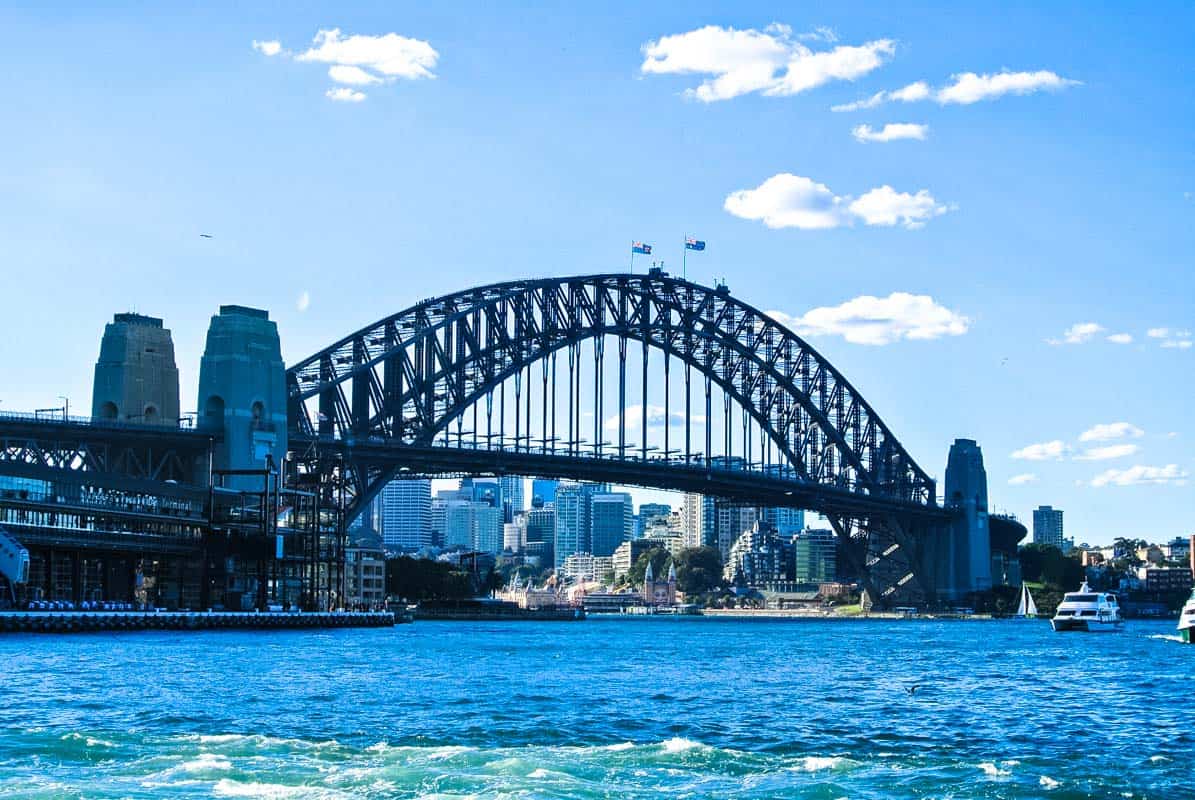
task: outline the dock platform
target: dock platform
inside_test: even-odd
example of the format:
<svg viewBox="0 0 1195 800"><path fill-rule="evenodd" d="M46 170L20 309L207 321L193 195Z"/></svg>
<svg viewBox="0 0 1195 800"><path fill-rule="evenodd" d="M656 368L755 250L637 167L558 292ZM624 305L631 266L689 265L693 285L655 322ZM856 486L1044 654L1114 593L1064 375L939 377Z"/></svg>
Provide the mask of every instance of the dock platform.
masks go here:
<svg viewBox="0 0 1195 800"><path fill-rule="evenodd" d="M13 611L0 613L0 633L63 633L107 631L175 630L179 631L245 629L261 630L366 627L391 627L398 623L411 621L408 617L387 611L359 612L207 612L127 611L115 612L93 611Z"/></svg>

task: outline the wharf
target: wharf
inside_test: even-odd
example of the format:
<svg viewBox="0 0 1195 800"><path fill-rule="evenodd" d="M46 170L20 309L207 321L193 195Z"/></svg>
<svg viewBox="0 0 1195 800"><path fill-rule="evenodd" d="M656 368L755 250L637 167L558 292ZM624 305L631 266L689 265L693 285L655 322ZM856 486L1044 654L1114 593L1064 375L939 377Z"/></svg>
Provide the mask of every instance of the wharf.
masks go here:
<svg viewBox="0 0 1195 800"><path fill-rule="evenodd" d="M400 622L411 622L410 617L387 611L363 612L189 612L123 611L119 612L87 611L0 612L0 633L64 633L106 631L174 630L180 631L244 629L261 630L364 627L391 627Z"/></svg>

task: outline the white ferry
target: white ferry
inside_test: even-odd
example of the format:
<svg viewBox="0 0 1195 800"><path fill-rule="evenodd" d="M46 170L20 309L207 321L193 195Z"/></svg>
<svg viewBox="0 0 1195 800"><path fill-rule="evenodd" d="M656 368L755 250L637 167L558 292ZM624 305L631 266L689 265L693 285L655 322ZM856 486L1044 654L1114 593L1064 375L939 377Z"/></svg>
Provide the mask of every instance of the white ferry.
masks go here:
<svg viewBox="0 0 1195 800"><path fill-rule="evenodd" d="M1085 579L1078 592L1066 593L1050 622L1055 632L1072 631L1102 632L1107 631L1118 631L1122 629L1123 621L1116 596L1111 593L1093 592Z"/></svg>
<svg viewBox="0 0 1195 800"><path fill-rule="evenodd" d="M1193 590L1191 596L1182 609L1178 625L1178 630L1183 642L1190 644L1195 642L1193 631L1195 631L1195 590Z"/></svg>

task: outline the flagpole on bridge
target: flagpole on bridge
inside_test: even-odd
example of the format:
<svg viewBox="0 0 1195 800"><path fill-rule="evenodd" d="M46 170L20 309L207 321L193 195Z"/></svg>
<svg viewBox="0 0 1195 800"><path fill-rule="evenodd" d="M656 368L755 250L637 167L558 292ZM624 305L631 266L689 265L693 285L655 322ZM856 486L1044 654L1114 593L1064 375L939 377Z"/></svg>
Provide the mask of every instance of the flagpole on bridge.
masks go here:
<svg viewBox="0 0 1195 800"><path fill-rule="evenodd" d="M687 249L688 251L687 243L688 239L687 234L684 234L684 239L682 243L682 278L687 280Z"/></svg>

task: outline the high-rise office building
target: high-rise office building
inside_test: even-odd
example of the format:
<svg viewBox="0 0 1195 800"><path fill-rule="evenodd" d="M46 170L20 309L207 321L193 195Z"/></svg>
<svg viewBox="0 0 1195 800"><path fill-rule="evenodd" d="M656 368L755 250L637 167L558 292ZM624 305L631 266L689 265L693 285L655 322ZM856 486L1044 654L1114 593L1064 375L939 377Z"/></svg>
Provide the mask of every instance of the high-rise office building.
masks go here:
<svg viewBox="0 0 1195 800"><path fill-rule="evenodd" d="M532 500L531 505L534 507L542 507L550 503L554 503L558 486L558 481L554 479L537 478L532 481Z"/></svg>
<svg viewBox="0 0 1195 800"><path fill-rule="evenodd" d="M524 501L524 478L520 476L502 476L499 480L505 520L510 522L526 508Z"/></svg>
<svg viewBox="0 0 1195 800"><path fill-rule="evenodd" d="M801 532L805 527L805 513L803 509L774 507L760 509L760 519L772 525L782 537L788 537Z"/></svg>
<svg viewBox="0 0 1195 800"><path fill-rule="evenodd" d="M529 556L540 557L542 566L553 563L553 558L555 531L555 508L553 504L541 508L533 508L527 512L527 520L524 553Z"/></svg>
<svg viewBox="0 0 1195 800"><path fill-rule="evenodd" d="M604 493L592 495L591 517L590 552L596 556L610 556L620 544L631 539L634 531L633 524L633 503L629 493Z"/></svg>
<svg viewBox="0 0 1195 800"><path fill-rule="evenodd" d="M555 512L554 563L558 570L568 556L578 552L591 552L592 499L593 495L609 492L609 485L603 484L578 483L561 485L556 489Z"/></svg>
<svg viewBox="0 0 1195 800"><path fill-rule="evenodd" d="M381 490L381 535L387 549L402 550L416 550L433 545L431 518L432 499L431 494L431 481L424 479L393 480Z"/></svg>
<svg viewBox="0 0 1195 800"><path fill-rule="evenodd" d="M798 583L823 583L835 580L836 570L837 537L832 530L809 529L796 534L792 539L794 566L794 580Z"/></svg>
<svg viewBox="0 0 1195 800"><path fill-rule="evenodd" d="M1033 543L1038 544L1047 544L1061 549L1063 544L1064 527L1063 520L1063 511L1044 504L1033 511Z"/></svg>

